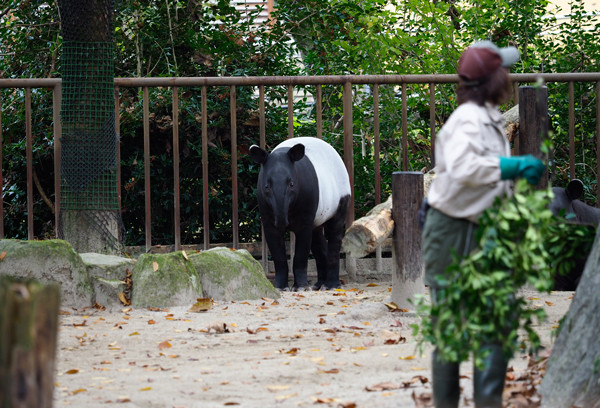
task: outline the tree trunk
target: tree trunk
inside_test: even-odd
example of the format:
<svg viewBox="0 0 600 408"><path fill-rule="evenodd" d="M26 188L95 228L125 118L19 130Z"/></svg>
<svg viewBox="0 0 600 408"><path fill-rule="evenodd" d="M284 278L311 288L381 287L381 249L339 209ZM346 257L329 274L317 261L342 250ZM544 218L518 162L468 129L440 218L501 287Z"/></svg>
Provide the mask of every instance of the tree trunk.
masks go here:
<svg viewBox="0 0 600 408"><path fill-rule="evenodd" d="M61 175L59 224L58 237L69 241L77 252L121 253L121 221L119 208L116 159L118 138L115 127L114 83L113 0L90 0L83 2L75 0L58 0L61 20L61 30L63 38L61 119L62 123L61 150Z"/></svg>
<svg viewBox="0 0 600 408"><path fill-rule="evenodd" d="M0 406L16 408L26 407L37 408L51 407L53 398L55 358L57 336L60 289L58 285L43 285L35 281L21 282L3 276L0 280Z"/></svg>
<svg viewBox="0 0 600 408"><path fill-rule="evenodd" d="M552 350L540 390L542 397L542 406L555 408L572 407L600 408L600 338L597 331L600 326L600 297L597 292L600 287L600 228L596 238L593 249L589 256L580 282L569 310L561 325L560 332Z"/></svg>

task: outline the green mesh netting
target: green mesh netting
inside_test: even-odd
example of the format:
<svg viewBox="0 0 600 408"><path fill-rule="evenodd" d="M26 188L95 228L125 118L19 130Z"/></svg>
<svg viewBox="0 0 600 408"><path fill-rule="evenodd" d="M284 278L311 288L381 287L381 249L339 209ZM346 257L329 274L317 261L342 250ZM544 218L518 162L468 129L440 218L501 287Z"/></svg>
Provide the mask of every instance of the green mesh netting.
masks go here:
<svg viewBox="0 0 600 408"><path fill-rule="evenodd" d="M110 246L120 246L122 225L119 209L116 154L118 137L115 130L114 79L113 0L89 0L85 2L74 0L61 0L59 4L63 42L61 62L62 76L62 97L61 114L62 128L61 147L61 212L59 234L65 236L64 211L77 212ZM118 225L116 234L113 228Z"/></svg>

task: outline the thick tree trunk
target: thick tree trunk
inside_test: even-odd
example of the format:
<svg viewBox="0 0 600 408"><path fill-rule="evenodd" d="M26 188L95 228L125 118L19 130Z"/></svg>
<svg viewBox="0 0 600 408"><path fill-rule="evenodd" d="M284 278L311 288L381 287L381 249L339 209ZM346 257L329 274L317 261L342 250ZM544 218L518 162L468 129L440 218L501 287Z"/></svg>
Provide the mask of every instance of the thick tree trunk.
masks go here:
<svg viewBox="0 0 600 408"><path fill-rule="evenodd" d="M61 30L63 37L62 76L62 95L61 118L62 122L61 153L61 204L59 218L58 237L70 242L77 252L121 253L121 222L118 197L117 172L117 146L118 138L115 128L114 82L113 0L90 0L83 2L75 0L58 0L61 19Z"/></svg>
<svg viewBox="0 0 600 408"><path fill-rule="evenodd" d="M580 282L570 308L561 326L560 332L552 350L540 390L542 397L542 406L555 408L572 407L600 408L600 337L597 332L600 325L600 297L598 293L600 286L600 229L592 251L589 256Z"/></svg>
<svg viewBox="0 0 600 408"><path fill-rule="evenodd" d="M0 407L20 407L43 408L52 406L54 383L55 352L57 340L58 317L60 289L58 285L43 285L34 281L20 282L4 277L0 279Z"/></svg>

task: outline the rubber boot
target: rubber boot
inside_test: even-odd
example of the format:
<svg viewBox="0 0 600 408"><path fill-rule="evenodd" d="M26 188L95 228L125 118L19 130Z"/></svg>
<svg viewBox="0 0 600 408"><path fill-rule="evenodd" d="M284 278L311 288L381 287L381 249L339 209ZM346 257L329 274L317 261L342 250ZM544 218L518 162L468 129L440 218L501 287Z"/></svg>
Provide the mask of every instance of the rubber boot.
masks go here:
<svg viewBox="0 0 600 408"><path fill-rule="evenodd" d="M508 361L504 356L500 345L488 345L484 348L490 350L490 354L484 359L484 370L474 369L474 399L476 408L502 408L502 397Z"/></svg>
<svg viewBox="0 0 600 408"><path fill-rule="evenodd" d="M460 393L459 382L459 363L445 362L438 358L438 353L434 350L432 365L432 379L434 406L436 408L458 408Z"/></svg>

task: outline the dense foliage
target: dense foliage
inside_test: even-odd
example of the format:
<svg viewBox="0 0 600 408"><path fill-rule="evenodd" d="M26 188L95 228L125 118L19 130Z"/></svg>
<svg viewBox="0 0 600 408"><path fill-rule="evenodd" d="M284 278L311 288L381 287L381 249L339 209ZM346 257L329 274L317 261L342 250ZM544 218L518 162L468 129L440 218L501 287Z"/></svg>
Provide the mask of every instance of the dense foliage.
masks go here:
<svg viewBox="0 0 600 408"><path fill-rule="evenodd" d="M572 18L563 22L547 16L547 1L525 0L410 1L389 0L293 0L277 2L269 23L257 23L258 11L240 13L225 0L117 1L115 17L116 76L219 76L454 73L461 50L475 39L489 38L501 45L518 45L523 57L513 72L551 72L598 71L600 47L593 35L597 23L585 12L581 1L573 1L569 10L556 11ZM56 1L7 0L0 9L0 77L11 78L60 76L60 27ZM231 242L231 211L229 87L208 89L209 158L211 241ZM150 94L151 124L153 243L173 243L172 124L171 89L152 89ZM202 242L202 202L200 89L182 89L180 95L181 191L182 243ZM141 89L122 89L120 98L123 195L123 217L128 233L126 244L143 243L143 161ZM25 175L23 90L0 90L2 101L3 171L7 237L25 237ZM237 99L241 241L257 239L260 230L254 195L257 167L245 157L246 147L258 141L256 89L238 86ZM53 198L51 95L45 90L33 90L34 172L40 183L35 192L36 236L52 234L51 210L42 197ZM366 86L354 86L355 179L356 215L361 216L375 203L373 159L373 88ZM595 191L595 89L589 84L576 85L576 172L590 191ZM389 194L392 171L399 170L401 128L400 89L392 86L380 86L382 196ZM420 85L408 86L409 170L431 169L429 131L429 87ZM549 85L557 183L565 182L568 176L568 101L566 85ZM267 145L272 147L287 135L286 88L270 86L267 91ZM337 87L323 87L324 138L336 145L341 145L341 90ZM315 135L315 114L312 102L313 88L296 89L301 97L295 102L294 132L298 135ZM455 106L454 87L436 86L436 128L440 127Z"/></svg>
<svg viewBox="0 0 600 408"><path fill-rule="evenodd" d="M540 321L545 317L545 309L532 307L518 289L527 284L540 291L547 292L552 289L554 272L568 273L574 265L574 259L582 253L589 253L595 237L595 227L570 223L553 215L548 206L552 198L552 188L536 190L524 180L518 180L513 197L502 200L498 198L492 207L486 210L481 218L476 239L481 248L462 260L457 259L448 269L448 275L439 280L438 301L427 303L424 295L419 295L416 300L417 308L423 318L421 325L414 325L413 330L419 335L421 347L425 341L436 345L442 358L448 361L460 362L469 359L472 351L476 365L483 363L484 344L502 344L504 352L509 356L522 349L535 352L540 346L540 340L533 323L534 318ZM525 336L518 335L519 330L524 330Z"/></svg>

